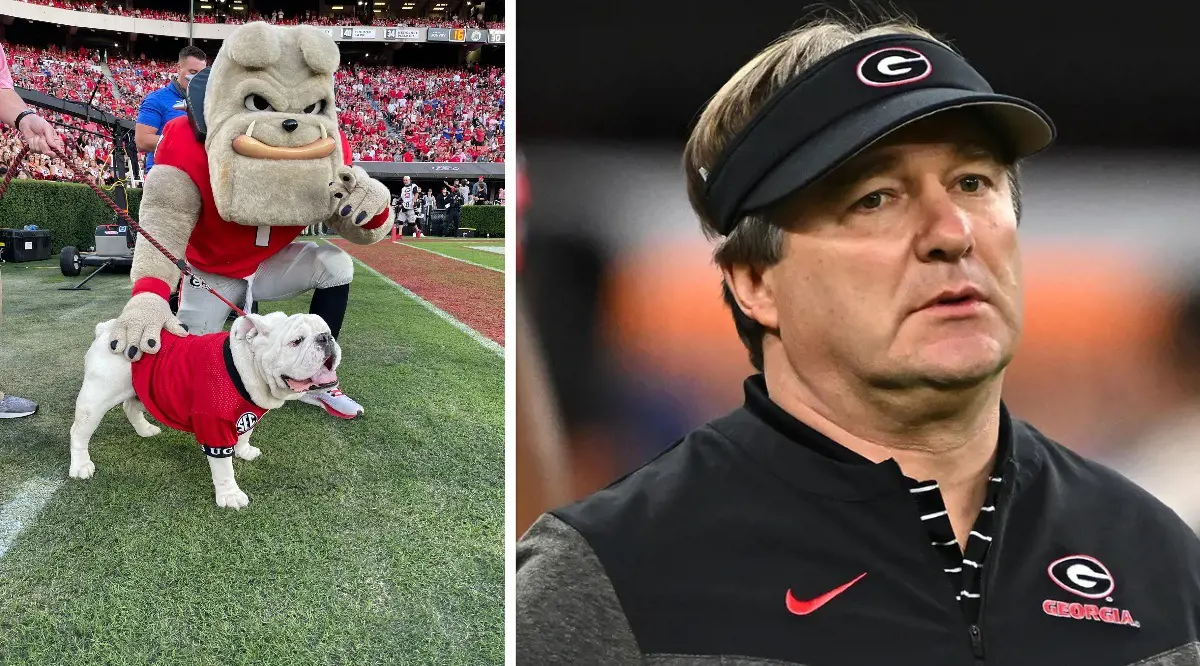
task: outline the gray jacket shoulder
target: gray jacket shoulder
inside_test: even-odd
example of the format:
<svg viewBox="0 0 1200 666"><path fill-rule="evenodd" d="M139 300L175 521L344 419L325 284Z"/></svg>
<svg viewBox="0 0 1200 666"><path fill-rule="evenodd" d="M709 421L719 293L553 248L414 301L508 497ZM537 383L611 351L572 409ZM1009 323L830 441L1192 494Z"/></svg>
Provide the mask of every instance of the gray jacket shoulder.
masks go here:
<svg viewBox="0 0 1200 666"><path fill-rule="evenodd" d="M612 585L602 565L583 536L571 526L551 514L545 514L536 521L516 544L516 655L519 664L638 664L641 660L640 650Z"/></svg>

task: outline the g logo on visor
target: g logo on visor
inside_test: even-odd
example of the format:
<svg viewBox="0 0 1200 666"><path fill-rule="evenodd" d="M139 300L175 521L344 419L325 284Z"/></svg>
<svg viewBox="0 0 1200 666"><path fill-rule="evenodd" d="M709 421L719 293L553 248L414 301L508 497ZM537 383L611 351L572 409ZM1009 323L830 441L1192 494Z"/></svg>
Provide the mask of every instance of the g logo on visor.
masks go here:
<svg viewBox="0 0 1200 666"><path fill-rule="evenodd" d="M932 74L932 65L926 56L912 48L902 47L889 47L872 52L860 60L857 67L857 77L864 84L874 87L886 87L902 85L922 80Z"/></svg>

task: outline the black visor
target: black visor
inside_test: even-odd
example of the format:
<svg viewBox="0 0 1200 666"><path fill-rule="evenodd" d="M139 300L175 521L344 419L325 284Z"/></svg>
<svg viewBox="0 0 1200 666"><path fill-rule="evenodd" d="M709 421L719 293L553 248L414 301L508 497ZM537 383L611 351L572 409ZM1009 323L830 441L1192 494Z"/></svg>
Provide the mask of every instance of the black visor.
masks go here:
<svg viewBox="0 0 1200 666"><path fill-rule="evenodd" d="M1027 157L1047 148L1055 138L1054 124L1042 110L1025 100L994 93L990 85L960 56L933 41L910 35L890 35L861 41L833 53L773 95L727 147L718 163L705 176L708 208L721 234L729 234L742 216L776 202L819 179L885 135L909 123L950 108L975 107L987 116L1015 159Z"/></svg>

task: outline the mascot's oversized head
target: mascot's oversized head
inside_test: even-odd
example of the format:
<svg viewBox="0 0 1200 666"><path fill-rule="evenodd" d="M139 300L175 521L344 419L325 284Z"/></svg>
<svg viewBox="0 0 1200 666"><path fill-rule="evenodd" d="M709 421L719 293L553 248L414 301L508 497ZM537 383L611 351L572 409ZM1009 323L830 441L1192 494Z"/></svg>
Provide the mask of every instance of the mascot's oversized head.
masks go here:
<svg viewBox="0 0 1200 666"><path fill-rule="evenodd" d="M215 204L223 220L251 226L306 226L326 219L334 212L328 186L335 178L335 171L345 163L337 126L333 75L339 65L340 53L335 41L325 33L307 26L281 27L253 21L236 29L223 43L208 72L194 78L188 93L193 128L203 134Z"/></svg>

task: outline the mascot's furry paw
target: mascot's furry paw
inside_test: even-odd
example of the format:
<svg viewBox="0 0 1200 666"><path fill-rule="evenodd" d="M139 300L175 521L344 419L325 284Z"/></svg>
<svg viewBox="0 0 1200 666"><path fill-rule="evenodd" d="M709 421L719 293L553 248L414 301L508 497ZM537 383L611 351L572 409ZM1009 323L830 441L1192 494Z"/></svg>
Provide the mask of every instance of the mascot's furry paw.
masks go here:
<svg viewBox="0 0 1200 666"><path fill-rule="evenodd" d="M334 217L347 221L359 228L388 208L390 193L386 186L377 180L372 178L360 167L341 166L336 173L336 179L329 187L334 209Z"/></svg>
<svg viewBox="0 0 1200 666"><path fill-rule="evenodd" d="M164 328L170 333L180 336L188 335L187 330L171 312L169 304L155 293L141 293L132 297L126 305L111 330L109 348L115 353L123 354L133 361L139 360L143 353L156 353L161 346L161 340Z"/></svg>
<svg viewBox="0 0 1200 666"><path fill-rule="evenodd" d="M328 223L330 231L345 240L358 245L368 245L376 243L389 236L393 227L393 223L390 219L382 226L372 229L367 229L360 226L356 226L349 220L334 214Z"/></svg>

